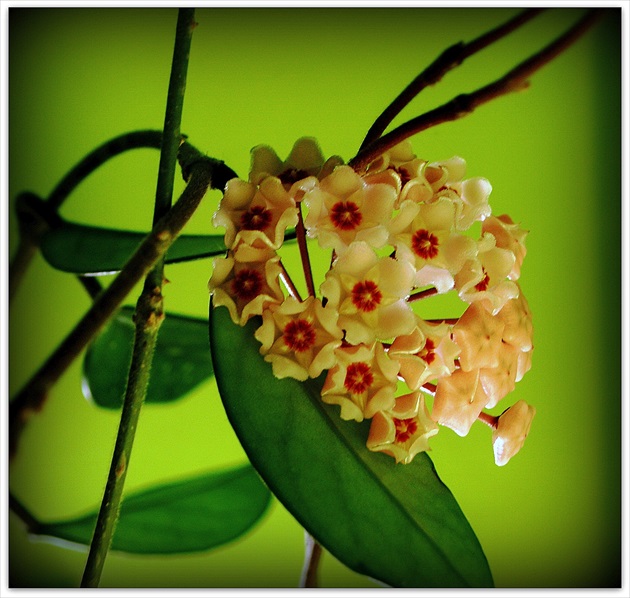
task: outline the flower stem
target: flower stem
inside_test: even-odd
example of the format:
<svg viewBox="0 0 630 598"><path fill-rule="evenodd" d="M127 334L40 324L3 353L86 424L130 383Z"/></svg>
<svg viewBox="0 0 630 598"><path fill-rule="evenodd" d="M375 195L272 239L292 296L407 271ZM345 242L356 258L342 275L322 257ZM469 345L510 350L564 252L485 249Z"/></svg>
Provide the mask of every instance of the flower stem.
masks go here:
<svg viewBox="0 0 630 598"><path fill-rule="evenodd" d="M42 408L51 388L120 306L128 294L147 274L173 243L186 223L192 216L208 188L222 189L227 181L235 176L234 172L222 162L204 156L186 142L180 147L179 158L187 185L176 204L153 228L109 286L99 295L84 316L16 396L9 406L9 439L11 455L15 454L22 429L30 417Z"/></svg>
<svg viewBox="0 0 630 598"><path fill-rule="evenodd" d="M306 239L306 233L302 211L302 204L298 203L298 223L296 227L296 236L303 268L308 295L315 297L316 294L314 285L312 272L308 250Z"/></svg>
<svg viewBox="0 0 630 598"><path fill-rule="evenodd" d="M407 298L407 302L412 302L426 298L438 294L437 288L431 288L421 291L417 291L419 292L414 293Z"/></svg>
<svg viewBox="0 0 630 598"><path fill-rule="evenodd" d="M481 421L493 429L496 429L498 422L498 417L484 412L482 411L478 416L477 420Z"/></svg>
<svg viewBox="0 0 630 598"><path fill-rule="evenodd" d="M321 546L309 533L305 531L305 558L300 583L300 587L306 588L311 587L318 587L317 572L318 567L322 554L323 550Z"/></svg>
<svg viewBox="0 0 630 598"><path fill-rule="evenodd" d="M281 270L280 277L285 287L290 295L297 300L300 301L302 300L300 294L293 281L281 260L279 263Z"/></svg>
<svg viewBox="0 0 630 598"><path fill-rule="evenodd" d="M112 540L118 518L124 485L140 413L148 386L151 367L159 330L164 317L162 291L164 262L163 254L147 274L143 290L138 300L134 316L135 328L134 344L118 433L105 490L97 520L83 577L80 587L98 587L105 560ZM178 12L174 50L166 106L166 112L158 173L153 221L154 226L167 214L171 207L175 172L180 141L180 126L183 107L186 77L194 22L194 9L181 8Z"/></svg>
<svg viewBox="0 0 630 598"><path fill-rule="evenodd" d="M413 80L392 102L379 116L369 130L360 148L361 151L368 145L380 137L387 127L400 112L424 89L439 82L449 71L462 64L465 59L504 37L526 23L545 9L535 8L525 10L504 24L488 32L469 43L460 42L448 48Z"/></svg>
<svg viewBox="0 0 630 598"><path fill-rule="evenodd" d="M360 171L383 153L409 137L434 126L461 118L471 113L479 106L503 95L525 89L529 85L528 78L537 71L565 50L585 33L603 13L604 9L592 9L573 27L542 50L518 65L501 78L469 94L462 94L447 103L408 121L364 147L348 164L356 171Z"/></svg>

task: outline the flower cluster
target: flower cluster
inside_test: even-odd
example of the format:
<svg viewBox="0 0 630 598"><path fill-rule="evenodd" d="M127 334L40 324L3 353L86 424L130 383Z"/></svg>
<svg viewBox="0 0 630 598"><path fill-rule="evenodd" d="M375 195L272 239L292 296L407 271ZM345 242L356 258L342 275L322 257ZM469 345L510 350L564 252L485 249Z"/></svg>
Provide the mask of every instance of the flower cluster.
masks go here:
<svg viewBox="0 0 630 598"><path fill-rule="evenodd" d="M336 156L326 160L314 139L302 137L284 162L267 146L254 147L249 181L231 179L212 222L225 229L226 258L216 258L209 286L215 306L226 305L234 322L243 325L255 315L263 321L255 334L260 350L278 378L291 377L301 381L327 373L320 396L325 403L339 406L342 420L371 420L367 448L393 456L397 462L409 463L417 453L430 449L428 441L443 424L464 437L478 418L492 426L495 462L502 466L521 449L536 410L520 400L496 418L482 411L496 406L532 366L532 317L518 282L528 233L506 215L493 216L488 201L492 186L483 178L464 179L465 162L460 158L431 163L416 157L408 142L403 142L358 173ZM309 296L303 300L278 255L288 229L295 228L301 246ZM424 319L419 313L420 299L455 292L466 308L458 318ZM326 250L331 265L317 293L312 283L306 236Z"/></svg>

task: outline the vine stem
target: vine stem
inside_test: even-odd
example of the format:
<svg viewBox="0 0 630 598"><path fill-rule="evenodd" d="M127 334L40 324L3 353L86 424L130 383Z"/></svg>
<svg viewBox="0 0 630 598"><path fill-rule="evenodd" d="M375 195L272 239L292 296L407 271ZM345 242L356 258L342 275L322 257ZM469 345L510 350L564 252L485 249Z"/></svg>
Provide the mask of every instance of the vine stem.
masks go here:
<svg viewBox="0 0 630 598"><path fill-rule="evenodd" d="M45 233L61 224L58 210L69 195L85 178L110 159L126 151L139 148L161 148L162 131L153 130L140 130L121 135L106 142L91 152L67 173L48 196L46 201L29 192L20 194L16 201L16 210L18 221L20 238L18 247L9 267L9 303L13 299L27 269L38 249ZM83 277L79 278L93 298L97 292L96 285Z"/></svg>
<svg viewBox="0 0 630 598"><path fill-rule="evenodd" d="M579 39L601 16L605 9L592 9L570 29L537 53L521 63L501 78L469 94L461 94L445 104L408 121L364 147L348 164L358 172L364 170L373 160L405 139L431 127L461 118L471 113L479 106L503 95L525 89L529 86L528 78Z"/></svg>
<svg viewBox="0 0 630 598"><path fill-rule="evenodd" d="M15 455L21 432L30 417L41 409L45 403L49 391L56 382L120 306L128 294L147 274L173 243L186 223L192 216L208 188L223 189L226 182L237 175L222 162L204 156L186 142L180 148L179 157L187 185L180 198L170 211L156 224L109 286L98 295L92 305L77 324L29 381L19 392L9 406L9 440L11 457Z"/></svg>
<svg viewBox="0 0 630 598"><path fill-rule="evenodd" d="M143 290L138 300L134 315L135 329L134 344L118 433L105 489L82 580L81 587L98 587L106 557L109 550L118 519L123 490L139 417L148 386L151 367L159 330L164 317L162 289L164 274L164 259L162 255L147 274ZM175 41L168 92L156 191L153 221L153 227L167 214L171 207L175 173L180 142L180 129L190 48L194 24L194 9L181 8L178 12Z"/></svg>
<svg viewBox="0 0 630 598"><path fill-rule="evenodd" d="M536 8L523 11L507 22L468 43L459 42L448 48L413 80L392 102L379 116L369 130L359 150L361 150L380 137L387 127L400 112L424 89L439 82L449 71L462 64L465 59L504 37L532 19L545 9Z"/></svg>

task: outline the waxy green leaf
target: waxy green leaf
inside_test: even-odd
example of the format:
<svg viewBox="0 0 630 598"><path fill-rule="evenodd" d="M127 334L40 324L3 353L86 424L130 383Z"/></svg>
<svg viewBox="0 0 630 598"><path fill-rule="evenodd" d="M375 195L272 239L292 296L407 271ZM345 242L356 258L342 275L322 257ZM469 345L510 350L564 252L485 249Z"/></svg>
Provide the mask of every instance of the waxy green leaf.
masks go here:
<svg viewBox="0 0 630 598"><path fill-rule="evenodd" d="M252 463L275 495L305 528L333 555L352 569L394 587L491 587L493 583L487 560L471 527L450 491L440 480L429 457L423 452L409 465L396 464L389 456L368 451L365 444L370 424L340 420L338 407L324 404L319 397L324 377L302 383L292 379L275 379L270 364L262 359L254 333L260 321L254 318L243 328L233 324L225 307L210 311L211 346L217 383L229 419Z"/></svg>
<svg viewBox="0 0 630 598"><path fill-rule="evenodd" d="M131 553L154 554L184 553L202 551L224 544L244 534L263 516L271 500L271 494L251 466L247 465L153 487L147 490L131 494L124 499L111 549ZM35 535L56 538L80 544L90 545L97 517L95 511L85 516L71 520L42 524L34 531Z"/></svg>
<svg viewBox="0 0 630 598"><path fill-rule="evenodd" d="M95 227L64 222L61 227L52 230L45 234L41 246L43 256L52 267L63 271L77 274L94 275L114 273L121 269L145 237L146 233ZM174 263L193 260L225 253L226 249L221 233L220 235L183 235L177 238L167 252L165 259L166 263Z"/></svg>
<svg viewBox="0 0 630 598"><path fill-rule="evenodd" d="M213 375L212 362L208 349L208 325L206 320L171 314L167 314L160 328L152 366L146 401L150 403L165 403L181 398L198 385ZM133 308L124 306L110 321L107 326L95 339L86 351L83 364L84 394L99 406L114 409L121 409L131 360L134 335Z"/></svg>

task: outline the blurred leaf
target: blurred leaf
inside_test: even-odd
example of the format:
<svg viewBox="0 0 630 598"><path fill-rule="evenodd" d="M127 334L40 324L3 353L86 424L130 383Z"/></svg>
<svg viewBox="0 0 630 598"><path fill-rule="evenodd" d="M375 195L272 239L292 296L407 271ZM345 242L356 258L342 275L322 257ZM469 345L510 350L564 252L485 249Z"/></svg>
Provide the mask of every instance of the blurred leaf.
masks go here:
<svg viewBox="0 0 630 598"><path fill-rule="evenodd" d="M65 222L61 226L46 233L42 239L41 248L43 257L52 267L65 272L87 275L100 275L116 273L121 269L145 237L146 233L96 227ZM166 253L165 263L177 263L225 254L224 234L216 235L180 235ZM285 236L285 240L290 241L295 239L295 232L291 229Z"/></svg>
<svg viewBox="0 0 630 598"><path fill-rule="evenodd" d="M207 321L168 313L160 328L147 392L146 401L152 403L163 403L179 399L205 380L213 375L212 362L209 352ZM86 351L83 364L83 394L101 407L115 409L121 408L125 391L134 338L133 307L123 307L96 338Z"/></svg>
<svg viewBox="0 0 630 598"><path fill-rule="evenodd" d="M43 238L41 247L43 256L50 265L57 269L70 273L94 275L113 273L121 269L145 237L146 233L94 227L65 222L62 226L48 232ZM223 254L226 250L222 235L183 235L177 238L166 254L166 263L175 263Z"/></svg>
<svg viewBox="0 0 630 598"><path fill-rule="evenodd" d="M271 494L251 466L242 466L158 486L125 497L121 508L119 521L113 538L112 549L130 553L157 554L193 552L207 550L234 540L246 532L262 517L270 502ZM36 531L36 535L46 536L86 545L90 544L97 517L97 511L73 520L42 524Z"/></svg>
<svg viewBox="0 0 630 598"><path fill-rule="evenodd" d="M324 404L319 397L325 376L302 383L292 379L275 379L270 365L261 357L254 333L261 320L253 319L242 329L231 322L226 308L213 309L210 316L211 345L217 383L228 417L252 463L275 495L295 517L327 550L353 570L397 587L488 587L494 584L486 558L471 527L448 488L440 480L429 457L423 452L409 465L396 464L391 457L369 451L365 445L369 424L341 420L338 407Z"/></svg>

